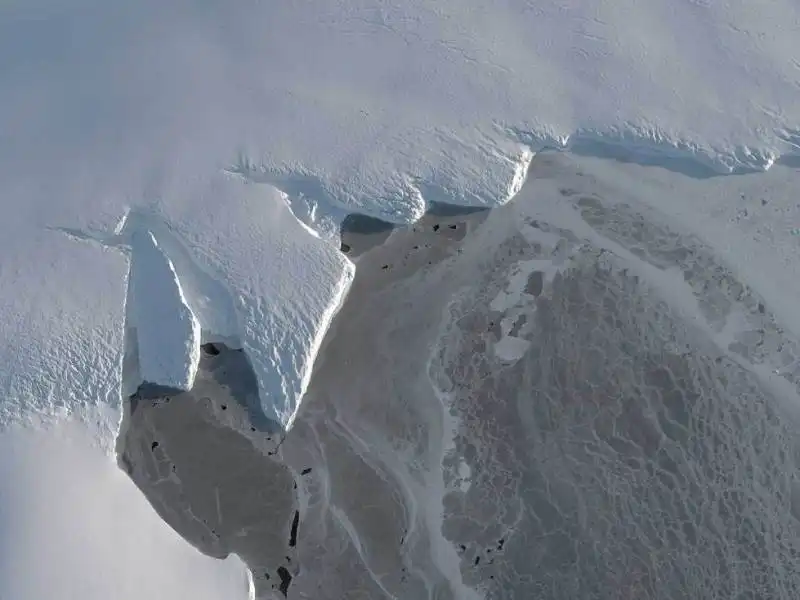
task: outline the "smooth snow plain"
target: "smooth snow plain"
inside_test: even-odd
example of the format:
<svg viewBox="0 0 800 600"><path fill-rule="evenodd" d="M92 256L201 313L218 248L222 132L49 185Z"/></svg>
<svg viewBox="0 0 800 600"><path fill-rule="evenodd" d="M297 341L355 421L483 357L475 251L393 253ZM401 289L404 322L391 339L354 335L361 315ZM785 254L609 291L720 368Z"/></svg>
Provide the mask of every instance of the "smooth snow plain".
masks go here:
<svg viewBox="0 0 800 600"><path fill-rule="evenodd" d="M117 598L132 600L148 598L194 598L200 600L253 597L253 586L245 566L235 555L219 562L204 555L183 540L163 521L125 473L95 445L96 432L75 421L64 421L56 428L25 428L0 435L0 474L3 484L0 493L0 590L4 599L53 598L74 599Z"/></svg>
<svg viewBox="0 0 800 600"><path fill-rule="evenodd" d="M316 2L311 6L245 2L234 9L222 2L161 4L149 0L125 7L84 0L69 5L38 0L0 4L0 264L0 394L0 425L5 442L44 426L91 439L96 452L111 464L122 394L150 373L166 386L190 387L198 342L217 339L246 350L256 373L265 412L288 429L294 418L317 348L352 279L353 266L329 241L343 215L354 210L399 223L419 219L431 201L482 206L506 203L522 185L527 165L537 150L549 146L661 164L697 176L760 170L797 155L800 142L800 7L788 0L757 6L743 2L563 2L544 6L509 0L488 7L476 2ZM133 275L140 260L136 236L161 250L143 297ZM20 443L21 451L3 456L4 488L15 489L34 446ZM33 500L65 483L46 469L28 490ZM5 547L23 546L30 532L16 530ZM34 578L40 567L32 560L14 571ZM769 239L756 243L759 252L771 254ZM94 482L98 496L112 488ZM755 274L774 288L768 273ZM0 572L11 558L4 550ZM0 587L0 597L18 589ZM160 314L170 304L173 318ZM780 301L788 307L798 295Z"/></svg>

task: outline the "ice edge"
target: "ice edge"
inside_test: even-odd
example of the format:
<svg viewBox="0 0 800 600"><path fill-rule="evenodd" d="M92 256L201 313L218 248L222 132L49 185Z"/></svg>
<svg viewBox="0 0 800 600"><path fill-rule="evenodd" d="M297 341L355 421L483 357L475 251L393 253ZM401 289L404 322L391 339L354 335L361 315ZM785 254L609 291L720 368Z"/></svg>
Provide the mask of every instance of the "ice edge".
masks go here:
<svg viewBox="0 0 800 600"><path fill-rule="evenodd" d="M482 142L474 145L477 155L490 159L484 170L478 164L469 164L459 173L457 165L450 181L436 182L429 177L406 173L383 174L383 183L355 190L327 174L301 165L277 167L270 162L240 154L226 172L251 183L266 183L279 190L296 218L319 236L328 239L336 238L333 223L339 224L348 214L357 213L400 224L411 224L422 216L432 201L461 205L497 206L508 202L520 189L531 158L538 152L552 150L663 168L693 178L705 178L767 171L775 164L800 158L800 128L783 128L768 136L761 136L764 141L761 148L738 143L725 146L700 143L668 134L653 126L630 124L603 129L584 127L563 135L547 127L526 128L497 121L493 123L493 133L481 135ZM499 172L482 179L492 169ZM457 145L462 143L454 138L450 142ZM492 176L505 181L493 181Z"/></svg>

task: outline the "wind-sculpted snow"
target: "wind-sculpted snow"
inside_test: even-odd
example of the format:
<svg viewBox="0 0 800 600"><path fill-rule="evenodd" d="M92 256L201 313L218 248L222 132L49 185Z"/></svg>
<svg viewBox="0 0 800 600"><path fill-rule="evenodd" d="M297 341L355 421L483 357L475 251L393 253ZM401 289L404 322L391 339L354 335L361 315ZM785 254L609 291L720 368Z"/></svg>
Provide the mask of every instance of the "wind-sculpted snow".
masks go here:
<svg viewBox="0 0 800 600"><path fill-rule="evenodd" d="M124 332L127 265L123 255L89 244L77 242L45 228L31 231L29 237L18 236L18 231L27 225L19 222L19 214L11 211L0 222L0 227L10 226L4 235L16 235L1 256L0 280L2 312L0 326L5 342L0 350L0 431L13 424L36 424L54 417L63 418L74 414L77 418L97 404L119 406L122 358L124 351ZM106 423L101 442L108 449L112 448L118 419Z"/></svg>

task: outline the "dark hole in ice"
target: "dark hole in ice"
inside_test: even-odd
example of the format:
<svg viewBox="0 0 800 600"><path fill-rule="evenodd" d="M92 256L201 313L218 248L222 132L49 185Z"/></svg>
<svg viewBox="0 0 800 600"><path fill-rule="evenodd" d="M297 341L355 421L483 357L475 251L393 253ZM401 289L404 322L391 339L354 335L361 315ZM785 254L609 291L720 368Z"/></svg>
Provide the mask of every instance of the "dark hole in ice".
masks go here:
<svg viewBox="0 0 800 600"><path fill-rule="evenodd" d="M211 343L206 343L201 346L201 350L206 354L212 356L220 355L220 351L215 344Z"/></svg>
<svg viewBox="0 0 800 600"><path fill-rule="evenodd" d="M341 233L371 234L387 232L393 229L394 225L390 223L370 216L355 214L351 214L344 219L341 226Z"/></svg>
<svg viewBox="0 0 800 600"><path fill-rule="evenodd" d="M544 279L544 275L542 271L535 271L530 274L525 290L529 294L538 297L543 292Z"/></svg>
<svg viewBox="0 0 800 600"><path fill-rule="evenodd" d="M155 441L153 441L151 445L151 450L154 450L159 446L159 442Z"/></svg>
<svg viewBox="0 0 800 600"><path fill-rule="evenodd" d="M281 580L279 587L279 591L286 597L287 595L289 586L292 580L292 577L290 573L285 567L281 566L277 570L278 575Z"/></svg>
<svg viewBox="0 0 800 600"><path fill-rule="evenodd" d="M489 209L485 207L476 207L462 206L440 202L431 201L425 214L440 217L453 217L484 212L488 212Z"/></svg>
<svg viewBox="0 0 800 600"><path fill-rule="evenodd" d="M578 199L577 203L581 208L597 210L603 210L603 206L597 198L585 196Z"/></svg>
<svg viewBox="0 0 800 600"><path fill-rule="evenodd" d="M299 523L299 511L295 510L290 532L289 547L295 547L297 542L297 534Z"/></svg>
<svg viewBox="0 0 800 600"><path fill-rule="evenodd" d="M308 467L310 468L306 468L301 471L301 475L305 475L311 473L312 469L312 468Z"/></svg>

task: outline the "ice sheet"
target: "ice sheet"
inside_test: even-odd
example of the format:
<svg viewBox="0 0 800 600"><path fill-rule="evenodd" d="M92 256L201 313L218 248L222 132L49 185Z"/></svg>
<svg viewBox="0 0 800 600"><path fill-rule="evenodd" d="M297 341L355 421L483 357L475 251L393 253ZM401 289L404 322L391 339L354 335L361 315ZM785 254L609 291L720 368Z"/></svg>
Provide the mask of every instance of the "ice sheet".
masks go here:
<svg viewBox="0 0 800 600"><path fill-rule="evenodd" d="M46 226L109 232L133 209L157 214L185 238L214 236L206 257L235 306L207 312L224 316L220 335L242 338L258 364L293 368L292 375L260 374L265 395L278 391L295 397L302 389L306 361L345 287L346 261L328 255L312 274L294 247L251 242L252 256L231 219L224 239L203 216L211 208L222 218L213 183L223 169L279 186L296 214L314 226L354 209L396 221L414 220L433 199L465 204L502 204L517 190L532 150L551 144L590 153L618 153L642 162L659 161L675 169L725 172L769 167L779 155L797 151L800 108L795 101L800 77L796 56L797 6L787 0L756 9L740 2L713 3L571 2L540 6L512 0L488 8L475 2L317 3L312 7L252 3L234 10L219 2L166 7L152 1L125 8L86 0L68 10L47 2L3 4L0 22L0 132L0 193L8 207L3 224L2 284L18 291L0 300L3 339L24 339L28 361L4 354L3 390L21 390L43 406L86 401L66 373L91 363L102 397L115 388L118 370L123 261L61 239ZM270 282L224 255L235 241L237 257L262 256L255 269L279 263L286 279ZM282 329L264 333L260 322L272 319L277 305ZM283 357L269 355L276 338L290 348ZM255 186L265 198L264 207L276 198L270 188ZM293 401L275 411L288 424ZM298 245L312 247L300 227ZM66 318L37 317L56 313L63 306ZM182 224L171 221L175 210L183 215ZM92 302L92 316L79 314Z"/></svg>
<svg viewBox="0 0 800 600"><path fill-rule="evenodd" d="M178 166L232 166L240 154L289 193L406 220L419 212L423 198L482 204L502 201L521 157L516 139L533 145L571 143L593 152L606 143L650 156L694 158L715 170L767 167L779 154L797 150L800 109L795 101L800 77L797 52L798 6L788 0L757 7L741 1L713 2L570 1L543 5L514 0L488 5L474 1L334 2L275 6L251 1L234 9L222 2L168 6L149 1L127 8L86 0L70 11L43 2L3 6L4 137L16 148L7 163L11 168L34 161L51 176L82 173L114 181L121 171L138 178L145 169L150 185Z"/></svg>
<svg viewBox="0 0 800 600"><path fill-rule="evenodd" d="M516 191L533 152L544 146L566 147L585 154L611 154L636 162L655 162L697 176L767 168L800 146L800 64L797 49L800 8L789 0L760 5L738 1L713 2L570 1L543 5L511 0L489 6L472 0L282 4L250 1L233 9L222 1L168 4L147 0L131 5L82 0L71 5L37 0L0 5L0 290L0 428L10 431L21 423L73 418L92 422L96 404L118 410L125 339L128 256L122 223L135 216L148 226L171 262L204 336L240 342L253 362L266 411L290 426L320 340L352 277L352 266L334 247L313 236L293 216L328 233L346 211L358 211L398 222L416 220L432 201L485 205L505 203ZM769 232L757 225L747 228L755 251L742 257L764 289L771 287L775 311L791 312L795 283L775 283L751 256L773 257ZM112 445L116 419L96 430L99 445ZM729 234L717 222L714 236ZM788 244L776 251L789 260Z"/></svg>

